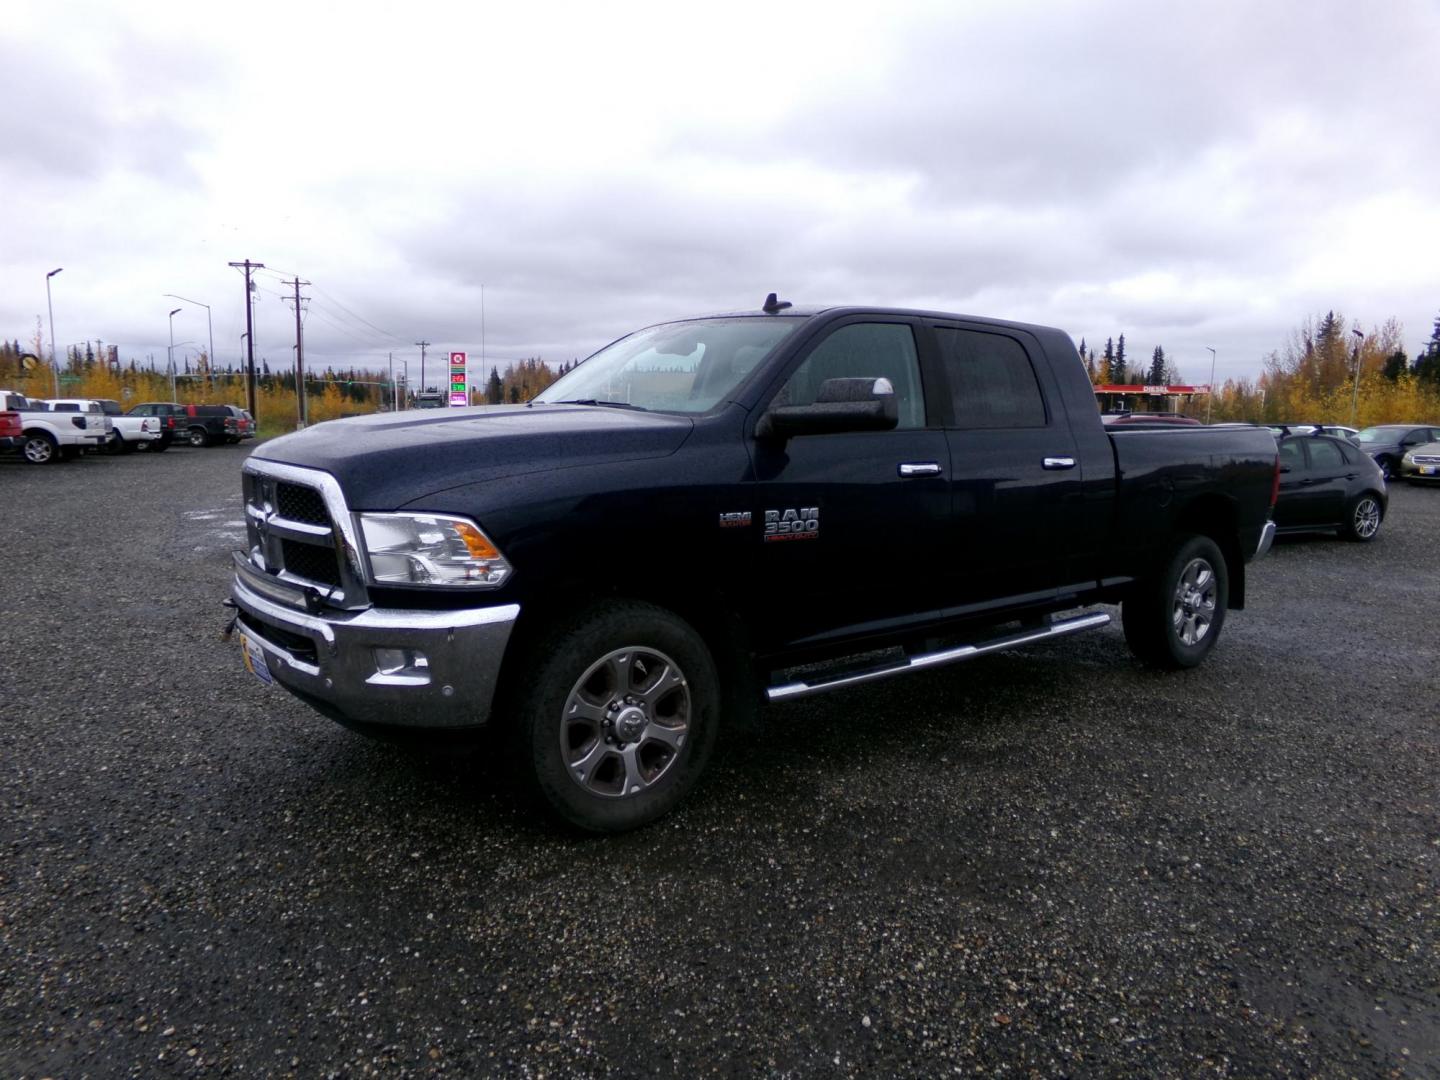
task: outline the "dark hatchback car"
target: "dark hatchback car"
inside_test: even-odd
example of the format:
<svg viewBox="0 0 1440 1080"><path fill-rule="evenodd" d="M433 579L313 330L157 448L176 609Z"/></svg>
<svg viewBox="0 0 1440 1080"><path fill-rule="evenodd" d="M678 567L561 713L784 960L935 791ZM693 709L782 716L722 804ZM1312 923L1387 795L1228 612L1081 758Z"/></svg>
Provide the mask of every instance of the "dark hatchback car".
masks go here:
<svg viewBox="0 0 1440 1080"><path fill-rule="evenodd" d="M1388 424L1368 427L1358 433L1356 440L1363 451L1375 460L1388 480L1399 475L1402 457L1408 452L1419 446L1435 441L1440 441L1440 425Z"/></svg>
<svg viewBox="0 0 1440 1080"><path fill-rule="evenodd" d="M1364 542L1375 538L1388 507L1386 484L1379 465L1347 439L1315 434L1291 434L1277 438L1280 463L1280 492L1272 515L1280 534L1333 529L1347 539Z"/></svg>

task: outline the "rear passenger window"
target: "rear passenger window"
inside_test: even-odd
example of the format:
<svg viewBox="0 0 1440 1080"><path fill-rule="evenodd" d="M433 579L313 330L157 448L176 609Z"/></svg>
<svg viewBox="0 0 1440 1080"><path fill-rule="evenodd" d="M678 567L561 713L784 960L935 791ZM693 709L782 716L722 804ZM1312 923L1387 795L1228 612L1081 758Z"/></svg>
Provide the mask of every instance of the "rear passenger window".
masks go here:
<svg viewBox="0 0 1440 1080"><path fill-rule="evenodd" d="M955 426L959 428L1020 428L1045 426L1045 409L1037 381L1028 356L1017 340L1003 335L937 326L935 333L952 395Z"/></svg>
<svg viewBox="0 0 1440 1080"><path fill-rule="evenodd" d="M1345 464L1344 456L1336 445L1330 442L1317 439L1309 443L1310 457L1313 465L1317 467L1333 467Z"/></svg>
<svg viewBox="0 0 1440 1080"><path fill-rule="evenodd" d="M1292 469L1304 469L1303 451L1299 443L1285 439L1279 445L1279 456L1281 465Z"/></svg>

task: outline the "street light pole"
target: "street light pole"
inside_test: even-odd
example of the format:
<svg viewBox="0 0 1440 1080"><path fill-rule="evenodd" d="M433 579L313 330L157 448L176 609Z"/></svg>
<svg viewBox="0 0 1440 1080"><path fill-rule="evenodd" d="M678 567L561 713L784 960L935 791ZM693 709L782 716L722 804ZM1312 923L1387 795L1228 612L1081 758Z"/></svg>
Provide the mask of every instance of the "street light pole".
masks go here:
<svg viewBox="0 0 1440 1080"><path fill-rule="evenodd" d="M170 375L171 387L172 392L171 397L172 402L176 400L176 375L173 354L174 347L173 330L173 315L179 312L183 309L174 309L169 312L169 344L167 354L167 362Z"/></svg>
<svg viewBox="0 0 1440 1080"><path fill-rule="evenodd" d="M56 342L53 319L53 303L51 297L51 290L50 279L62 271L63 267L51 271L46 275L47 307L49 314L49 319L51 339L51 361L54 377L54 390L56 399L60 396L59 369L56 353Z"/></svg>
<svg viewBox="0 0 1440 1080"><path fill-rule="evenodd" d="M1364 339L1364 335L1360 329L1356 328L1351 331L1358 339L1355 346L1355 358L1354 385L1352 393L1352 403L1351 428L1356 427L1356 419L1358 412L1358 387L1360 375L1360 349Z"/></svg>
<svg viewBox="0 0 1440 1080"><path fill-rule="evenodd" d="M215 360L213 338L213 326L210 305L199 302L174 294L162 294L167 297L178 299L194 305L204 307L207 312L207 328L209 332L209 353L207 357L207 369L213 374Z"/></svg>
<svg viewBox="0 0 1440 1080"><path fill-rule="evenodd" d="M1214 387L1216 356L1216 350L1212 347L1205 348L1212 353L1212 365L1210 374L1209 391L1207 397L1207 411L1206 424L1210 423L1213 410Z"/></svg>

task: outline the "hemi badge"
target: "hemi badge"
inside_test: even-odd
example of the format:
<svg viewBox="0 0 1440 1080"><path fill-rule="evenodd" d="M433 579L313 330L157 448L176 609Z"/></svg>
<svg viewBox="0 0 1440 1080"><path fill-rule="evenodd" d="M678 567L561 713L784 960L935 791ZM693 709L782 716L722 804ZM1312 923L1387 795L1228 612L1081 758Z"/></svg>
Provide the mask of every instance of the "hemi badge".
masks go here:
<svg viewBox="0 0 1440 1080"><path fill-rule="evenodd" d="M727 528L745 527L751 524L752 516L750 511L742 512L723 512L719 514L719 528Z"/></svg>

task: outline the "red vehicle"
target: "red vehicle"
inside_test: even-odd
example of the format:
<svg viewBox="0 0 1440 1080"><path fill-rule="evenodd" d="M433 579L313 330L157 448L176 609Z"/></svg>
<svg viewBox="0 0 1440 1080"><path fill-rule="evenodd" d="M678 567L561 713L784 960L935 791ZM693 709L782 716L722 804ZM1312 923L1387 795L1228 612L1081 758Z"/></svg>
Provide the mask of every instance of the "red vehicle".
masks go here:
<svg viewBox="0 0 1440 1080"><path fill-rule="evenodd" d="M1201 426L1201 421L1174 413L1151 413L1129 412L1121 414L1102 414L1102 420L1107 428L1117 426Z"/></svg>
<svg viewBox="0 0 1440 1080"><path fill-rule="evenodd" d="M23 444L23 426L19 411L0 411L0 449L17 449Z"/></svg>

